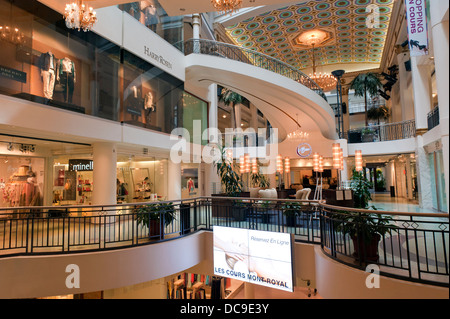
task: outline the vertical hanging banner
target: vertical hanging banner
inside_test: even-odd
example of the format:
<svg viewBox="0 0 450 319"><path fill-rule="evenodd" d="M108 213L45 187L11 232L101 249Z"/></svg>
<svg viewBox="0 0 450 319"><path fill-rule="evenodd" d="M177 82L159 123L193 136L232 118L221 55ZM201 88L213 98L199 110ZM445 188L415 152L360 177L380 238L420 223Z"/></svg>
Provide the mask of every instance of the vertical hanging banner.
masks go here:
<svg viewBox="0 0 450 319"><path fill-rule="evenodd" d="M411 57L416 56L428 55L429 45L428 37L427 18L426 0L405 0L406 6L407 19L410 54Z"/></svg>

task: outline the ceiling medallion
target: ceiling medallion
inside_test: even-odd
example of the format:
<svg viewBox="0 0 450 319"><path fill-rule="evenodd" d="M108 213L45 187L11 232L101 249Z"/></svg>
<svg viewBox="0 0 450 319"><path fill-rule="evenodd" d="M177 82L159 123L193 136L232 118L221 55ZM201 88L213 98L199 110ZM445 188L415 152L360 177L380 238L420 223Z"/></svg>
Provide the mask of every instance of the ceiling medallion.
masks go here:
<svg viewBox="0 0 450 319"><path fill-rule="evenodd" d="M78 29L78 31L82 30L85 32L90 31L97 20L96 13L91 6L89 8L85 5L83 0L79 0L70 4L66 4L64 16L67 28L72 29Z"/></svg>
<svg viewBox="0 0 450 319"><path fill-rule="evenodd" d="M229 12L230 16L233 12L236 12L242 5L242 0L211 0L211 2L215 9L221 14L228 14Z"/></svg>

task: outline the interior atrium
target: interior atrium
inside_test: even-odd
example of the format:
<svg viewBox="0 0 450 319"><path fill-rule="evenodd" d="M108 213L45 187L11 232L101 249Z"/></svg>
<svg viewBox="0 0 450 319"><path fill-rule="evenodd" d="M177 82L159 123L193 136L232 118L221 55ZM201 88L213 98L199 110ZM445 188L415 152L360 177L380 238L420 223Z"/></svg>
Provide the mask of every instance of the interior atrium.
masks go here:
<svg viewBox="0 0 450 319"><path fill-rule="evenodd" d="M0 0L0 299L203 299L202 306L213 300L324 299L449 299L449 0L251 0L86 0Z"/></svg>

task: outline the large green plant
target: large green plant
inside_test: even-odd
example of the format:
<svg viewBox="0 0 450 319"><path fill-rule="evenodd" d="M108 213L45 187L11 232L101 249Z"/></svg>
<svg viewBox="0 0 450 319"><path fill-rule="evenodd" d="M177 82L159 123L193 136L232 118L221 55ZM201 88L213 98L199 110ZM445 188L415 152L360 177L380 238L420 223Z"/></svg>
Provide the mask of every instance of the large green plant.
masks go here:
<svg viewBox="0 0 450 319"><path fill-rule="evenodd" d="M164 220L164 225L167 226L171 224L175 218L175 209L174 204L170 202L171 203L157 202L159 203L154 203L146 205L141 206L136 208L137 220L138 224L142 224L145 226L150 227L150 221L152 220L162 222L160 221Z"/></svg>
<svg viewBox="0 0 450 319"><path fill-rule="evenodd" d="M259 173L253 174L252 172L251 177L252 185L255 187L267 188L270 187L270 180L265 175L258 172Z"/></svg>
<svg viewBox="0 0 450 319"><path fill-rule="evenodd" d="M368 126L368 118L367 114L368 110L368 93L371 97L378 95L378 90L383 87L383 86L377 74L371 73L367 73L361 74L354 78L350 85L350 89L353 89L355 92L355 96L360 96L365 98L365 125Z"/></svg>
<svg viewBox="0 0 450 319"><path fill-rule="evenodd" d="M388 216L382 216L377 214L357 212L347 212L342 212L333 218L338 221L337 230L349 235L354 239L364 240L365 243L370 243L376 235L383 236L397 230L398 227L392 223L392 217Z"/></svg>
<svg viewBox="0 0 450 319"><path fill-rule="evenodd" d="M223 101L226 106L230 106L231 105L233 111L234 117L234 129L236 129L237 122L236 119L236 105L240 104L242 103L244 98L242 96L235 92L229 89L225 88L223 88L219 97L219 101Z"/></svg>
<svg viewBox="0 0 450 319"><path fill-rule="evenodd" d="M374 107L370 109L367 111L367 115L368 119L372 120L376 120L378 125L380 124L380 121L381 119L386 120L390 117L389 109L385 106L382 106L378 107Z"/></svg>
<svg viewBox="0 0 450 319"><path fill-rule="evenodd" d="M221 180L222 185L224 186L225 192L229 197L238 197L242 191L243 187L239 174L234 171L233 167L226 157L225 155L225 151L224 147L221 151L221 159L215 163L216 169L219 176Z"/></svg>
<svg viewBox="0 0 450 319"><path fill-rule="evenodd" d="M353 169L351 181L351 187L354 192L353 196L354 198L354 204L355 208L361 208L365 209L369 208L369 202L371 199L371 195L370 190L372 186L372 183L370 183L362 172L357 172L354 167Z"/></svg>

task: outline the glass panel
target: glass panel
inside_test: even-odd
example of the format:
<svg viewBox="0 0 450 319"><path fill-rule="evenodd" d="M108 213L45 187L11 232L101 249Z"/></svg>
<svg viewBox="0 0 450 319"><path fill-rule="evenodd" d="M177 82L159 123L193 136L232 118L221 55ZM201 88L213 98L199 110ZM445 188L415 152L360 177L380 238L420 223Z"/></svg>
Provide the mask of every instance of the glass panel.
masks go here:
<svg viewBox="0 0 450 319"><path fill-rule="evenodd" d="M430 153L429 155L428 153L428 158L430 170L431 187L432 193L432 204L434 209L438 210L438 205L437 188L435 174L435 155L434 153Z"/></svg>
<svg viewBox="0 0 450 319"><path fill-rule="evenodd" d="M184 83L181 81L139 58L124 50L123 81L124 92L122 122L144 127L154 130L171 133L174 128L178 127L182 127L183 105L182 100Z"/></svg>
<svg viewBox="0 0 450 319"><path fill-rule="evenodd" d="M43 206L44 176L44 159L40 158L12 156L0 156L0 207Z"/></svg>
<svg viewBox="0 0 450 319"><path fill-rule="evenodd" d="M202 133L207 129L208 125L208 103L186 92L183 92L183 127L189 131L191 139L191 141L189 142L200 141L202 145L206 145L209 141L202 141ZM195 132L199 132L200 136L194 136L194 121L200 124L200 127L197 127Z"/></svg>
<svg viewBox="0 0 450 319"><path fill-rule="evenodd" d="M0 0L1 37L2 53L0 57L1 77L0 91L5 94L64 109L114 120L118 120L119 98L118 74L120 62L120 48L92 32L81 32L66 28L62 15L35 1L16 1L13 7L9 1ZM13 29L24 35L20 43L13 43L10 36L11 32L5 32L7 26L10 31L13 24Z"/></svg>
<svg viewBox="0 0 450 319"><path fill-rule="evenodd" d="M436 166L437 176L437 180L436 182L438 187L437 188L439 196L438 195L439 205L439 210L443 212L448 212L447 202L446 195L446 186L445 184L444 165L443 153L441 149L440 151L436 152L436 160L437 168Z"/></svg>
<svg viewBox="0 0 450 319"><path fill-rule="evenodd" d="M119 8L132 16L141 23L171 44L174 44L184 40L183 33L183 22L184 16L177 16L169 17L157 0L147 0L145 1L138 1L120 5Z"/></svg>

